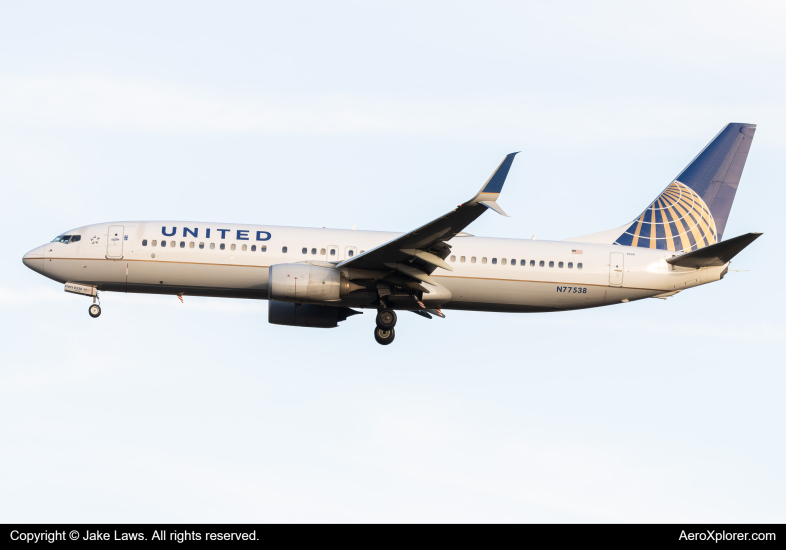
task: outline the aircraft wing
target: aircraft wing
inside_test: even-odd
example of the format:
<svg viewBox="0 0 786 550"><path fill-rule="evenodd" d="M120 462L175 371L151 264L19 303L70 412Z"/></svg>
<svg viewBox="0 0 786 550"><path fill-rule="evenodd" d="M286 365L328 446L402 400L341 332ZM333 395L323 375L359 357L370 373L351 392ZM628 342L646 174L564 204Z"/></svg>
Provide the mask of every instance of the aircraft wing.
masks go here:
<svg viewBox="0 0 786 550"><path fill-rule="evenodd" d="M414 230L364 253L339 263L336 267L357 270L366 270L370 273L384 271L392 273L384 278L395 284L405 283L409 287L427 291L417 283L438 284L428 276L438 267L451 271L451 266L444 261L452 249L447 243L489 208L507 217L496 201L501 191L516 153L510 153L505 158L476 195L471 199L442 216ZM361 272L354 272L354 278L364 278Z"/></svg>

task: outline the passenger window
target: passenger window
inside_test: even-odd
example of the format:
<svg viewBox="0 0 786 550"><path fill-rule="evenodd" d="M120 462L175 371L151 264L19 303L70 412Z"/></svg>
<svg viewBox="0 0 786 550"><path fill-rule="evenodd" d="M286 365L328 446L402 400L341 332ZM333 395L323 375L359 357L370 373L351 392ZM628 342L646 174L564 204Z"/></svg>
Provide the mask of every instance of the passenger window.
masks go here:
<svg viewBox="0 0 786 550"><path fill-rule="evenodd" d="M157 246L157 240L152 240L151 245L152 246L154 247Z"/></svg>
<svg viewBox="0 0 786 550"><path fill-rule="evenodd" d="M554 261L549 261L549 268L553 268L554 266Z"/></svg>
<svg viewBox="0 0 786 550"><path fill-rule="evenodd" d="M360 253L361 254L365 253L365 251L363 250L361 250Z"/></svg>
<svg viewBox="0 0 786 550"><path fill-rule="evenodd" d="M336 249L331 249L330 251L330 255L333 256L337 255L336 254Z"/></svg>
<svg viewBox="0 0 786 550"><path fill-rule="evenodd" d="M262 252L266 252L267 248L266 245L261 245L260 247L260 251Z"/></svg>
<svg viewBox="0 0 786 550"><path fill-rule="evenodd" d="M471 262L472 264L476 263L476 257L472 256L474 257L471 257Z"/></svg>
<svg viewBox="0 0 786 550"><path fill-rule="evenodd" d="M558 264L559 269L564 267L564 264L561 260Z"/></svg>
<svg viewBox="0 0 786 550"><path fill-rule="evenodd" d="M321 250L320 248L320 255L326 255L326 249L322 248Z"/></svg>
<svg viewBox="0 0 786 550"><path fill-rule="evenodd" d="M311 254L314 255L318 254L317 253L317 249L316 248L312 248L311 250Z"/></svg>
<svg viewBox="0 0 786 550"><path fill-rule="evenodd" d="M502 258L501 263L502 265L506 265L507 264L507 260L504 258ZM514 261L515 263L515 260Z"/></svg>
<svg viewBox="0 0 786 550"><path fill-rule="evenodd" d="M232 251L236 250L236 246L235 244L231 244L230 248Z"/></svg>
<svg viewBox="0 0 786 550"><path fill-rule="evenodd" d="M283 247L282 248L282 253L287 253L287 247L285 246Z"/></svg>
<svg viewBox="0 0 786 550"><path fill-rule="evenodd" d="M582 263L578 263L577 265L577 269L579 269L579 270L583 268L583 264Z"/></svg>
<svg viewBox="0 0 786 550"><path fill-rule="evenodd" d="M171 241L170 244L171 247L176 247L176 243L175 241Z"/></svg>
<svg viewBox="0 0 786 550"><path fill-rule="evenodd" d="M251 251L254 252L256 251L256 245L251 245Z"/></svg>
<svg viewBox="0 0 786 550"><path fill-rule="evenodd" d="M540 267L544 267L545 265L544 261L540 261L539 264Z"/></svg>
<svg viewBox="0 0 786 550"><path fill-rule="evenodd" d="M456 260L456 256L455 255L451 255L450 257L450 261L453 262L457 261Z"/></svg>
<svg viewBox="0 0 786 550"><path fill-rule="evenodd" d="M210 248L211 250L215 249L215 243L210 243L209 249Z"/></svg>
<svg viewBox="0 0 786 550"><path fill-rule="evenodd" d="M204 249L204 242L200 242L199 245L199 249Z"/></svg>
<svg viewBox="0 0 786 550"><path fill-rule="evenodd" d="M354 255L354 251L353 250L349 250L348 252L348 256L351 257L355 256Z"/></svg>
<svg viewBox="0 0 786 550"><path fill-rule="evenodd" d="M511 261L511 265L514 266L516 265L516 259L512 259Z"/></svg>
<svg viewBox="0 0 786 550"><path fill-rule="evenodd" d="M465 263L465 258L466 260L465 256L461 256L460 259L460 263Z"/></svg>
<svg viewBox="0 0 786 550"><path fill-rule="evenodd" d="M486 257L482 257L482 261L481 259L482 264L486 264L487 263L487 259Z"/></svg>
<svg viewBox="0 0 786 550"><path fill-rule="evenodd" d="M180 244L180 248L185 248L185 241L181 241Z"/></svg>
<svg viewBox="0 0 786 550"><path fill-rule="evenodd" d="M147 241L146 239L142 241L142 246L147 246Z"/></svg>
<svg viewBox="0 0 786 550"><path fill-rule="evenodd" d="M492 258L492 264L495 265L497 264L497 258Z"/></svg>
<svg viewBox="0 0 786 550"><path fill-rule="evenodd" d="M303 249L302 247L302 254L307 254L308 250L305 246Z"/></svg>
<svg viewBox="0 0 786 550"><path fill-rule="evenodd" d="M189 248L193 249L195 247L195 243L194 242L190 242L189 244Z"/></svg>
<svg viewBox="0 0 786 550"><path fill-rule="evenodd" d="M521 267L522 266L526 266L526 260L522 259L520 262Z"/></svg>
<svg viewBox="0 0 786 550"><path fill-rule="evenodd" d="M220 246L220 250L225 250L225 243L221 243Z"/></svg>
<svg viewBox="0 0 786 550"><path fill-rule="evenodd" d="M569 262L567 266L569 270L573 268L573 262Z"/></svg>
<svg viewBox="0 0 786 550"><path fill-rule="evenodd" d="M247 251L247 246L246 244L242 244L241 249L243 251Z"/></svg>
<svg viewBox="0 0 786 550"><path fill-rule="evenodd" d="M163 247L166 247L167 245L166 241L162 240L160 244L162 248Z"/></svg>

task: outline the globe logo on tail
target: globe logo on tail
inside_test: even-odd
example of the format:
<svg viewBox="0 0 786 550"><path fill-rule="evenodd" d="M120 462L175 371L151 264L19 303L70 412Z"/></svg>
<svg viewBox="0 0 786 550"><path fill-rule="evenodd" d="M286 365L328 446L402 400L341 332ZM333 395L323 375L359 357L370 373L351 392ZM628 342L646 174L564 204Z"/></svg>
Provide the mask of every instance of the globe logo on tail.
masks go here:
<svg viewBox="0 0 786 550"><path fill-rule="evenodd" d="M615 244L681 252L693 251L717 243L717 232L714 220L707 205L698 194L682 183L675 180L664 191L615 242Z"/></svg>

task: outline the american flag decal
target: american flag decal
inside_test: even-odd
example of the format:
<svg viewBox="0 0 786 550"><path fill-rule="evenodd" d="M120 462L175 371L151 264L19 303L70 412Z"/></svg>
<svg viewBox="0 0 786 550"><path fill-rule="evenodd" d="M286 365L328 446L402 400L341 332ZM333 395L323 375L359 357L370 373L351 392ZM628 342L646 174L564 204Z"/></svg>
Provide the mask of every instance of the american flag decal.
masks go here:
<svg viewBox="0 0 786 550"><path fill-rule="evenodd" d="M572 254L583 254L583 250L572 249Z"/></svg>

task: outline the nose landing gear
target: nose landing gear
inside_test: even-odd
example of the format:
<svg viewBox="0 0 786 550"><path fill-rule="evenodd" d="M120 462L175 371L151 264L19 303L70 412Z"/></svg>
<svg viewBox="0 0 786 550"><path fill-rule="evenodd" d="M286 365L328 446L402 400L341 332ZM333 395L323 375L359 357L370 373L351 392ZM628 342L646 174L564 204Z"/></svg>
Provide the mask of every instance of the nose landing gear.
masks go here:
<svg viewBox="0 0 786 550"><path fill-rule="evenodd" d="M393 342L395 336L395 332L394 328L397 321L397 317L395 311L388 309L379 309L376 319L376 325L374 335L376 342L382 345L388 345Z"/></svg>
<svg viewBox="0 0 786 550"><path fill-rule="evenodd" d="M93 318L98 318L101 314L101 310L100 303L96 303L98 296L97 292L93 297L93 304L88 308L89 315Z"/></svg>

